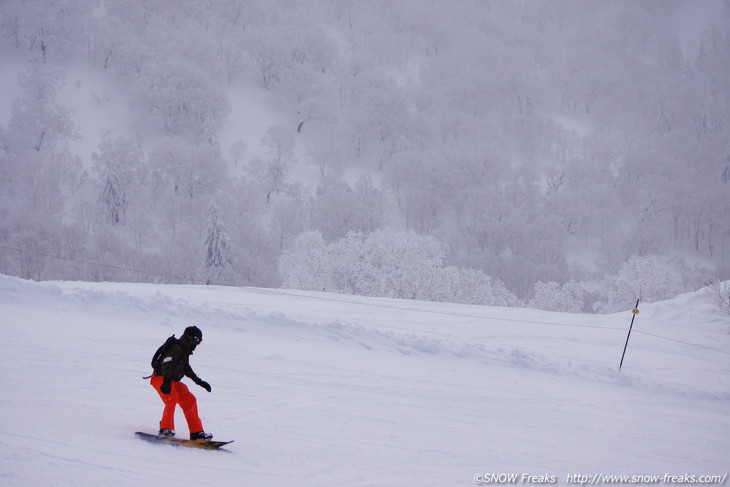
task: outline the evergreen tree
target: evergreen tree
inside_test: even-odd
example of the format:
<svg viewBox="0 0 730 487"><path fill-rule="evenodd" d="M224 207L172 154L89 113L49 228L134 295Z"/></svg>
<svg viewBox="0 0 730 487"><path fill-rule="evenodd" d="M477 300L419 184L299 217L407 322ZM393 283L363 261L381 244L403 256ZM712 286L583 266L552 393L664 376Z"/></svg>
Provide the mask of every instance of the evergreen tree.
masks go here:
<svg viewBox="0 0 730 487"><path fill-rule="evenodd" d="M230 242L230 238L220 214L220 209L215 203L211 203L208 212L208 235L206 241L206 251L205 266L208 271L208 284L210 284L214 273L216 274L215 278L219 280L227 266L230 269L233 263L233 255Z"/></svg>
<svg viewBox="0 0 730 487"><path fill-rule="evenodd" d="M114 225L124 222L125 211L127 203L126 195L121 181L112 165L107 165L106 171L106 183L99 197L99 202L103 203L106 209L108 221Z"/></svg>

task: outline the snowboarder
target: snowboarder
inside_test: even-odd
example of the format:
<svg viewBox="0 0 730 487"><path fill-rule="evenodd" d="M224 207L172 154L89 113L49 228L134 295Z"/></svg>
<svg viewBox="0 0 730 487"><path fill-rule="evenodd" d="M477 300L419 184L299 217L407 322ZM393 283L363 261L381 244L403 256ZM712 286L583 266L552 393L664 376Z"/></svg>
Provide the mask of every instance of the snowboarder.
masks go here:
<svg viewBox="0 0 730 487"><path fill-rule="evenodd" d="M159 436L175 437L174 420L175 407L179 404L183 411L188 424L191 440L210 440L213 435L204 431L203 426L198 414L196 397L191 393L186 385L180 382L185 375L198 385L211 392L211 386L196 375L189 363L189 357L202 341L202 331L196 326L188 326L179 340L172 337L160 348L153 359L153 372L150 383L158 392L165 405L160 423Z"/></svg>

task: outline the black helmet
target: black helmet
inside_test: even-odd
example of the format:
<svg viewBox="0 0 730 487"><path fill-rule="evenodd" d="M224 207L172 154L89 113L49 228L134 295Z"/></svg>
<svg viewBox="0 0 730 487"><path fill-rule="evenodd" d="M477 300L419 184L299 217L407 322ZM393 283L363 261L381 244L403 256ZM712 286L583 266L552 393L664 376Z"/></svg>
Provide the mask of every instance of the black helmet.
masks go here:
<svg viewBox="0 0 730 487"><path fill-rule="evenodd" d="M200 329L196 326L189 326L184 330L183 336L189 337L196 345L202 342L202 333Z"/></svg>

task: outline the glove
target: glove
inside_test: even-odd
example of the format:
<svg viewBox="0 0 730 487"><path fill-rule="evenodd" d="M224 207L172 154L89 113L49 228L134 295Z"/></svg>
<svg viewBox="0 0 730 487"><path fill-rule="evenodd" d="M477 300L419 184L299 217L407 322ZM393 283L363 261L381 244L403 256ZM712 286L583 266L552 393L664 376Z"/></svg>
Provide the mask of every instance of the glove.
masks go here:
<svg viewBox="0 0 730 487"><path fill-rule="evenodd" d="M210 384L204 381L200 380L198 383L199 386L203 388L208 392L211 392L211 388Z"/></svg>
<svg viewBox="0 0 730 487"><path fill-rule="evenodd" d="M165 378L161 386L160 387L160 391L164 394L170 394L171 390L171 379L169 378Z"/></svg>

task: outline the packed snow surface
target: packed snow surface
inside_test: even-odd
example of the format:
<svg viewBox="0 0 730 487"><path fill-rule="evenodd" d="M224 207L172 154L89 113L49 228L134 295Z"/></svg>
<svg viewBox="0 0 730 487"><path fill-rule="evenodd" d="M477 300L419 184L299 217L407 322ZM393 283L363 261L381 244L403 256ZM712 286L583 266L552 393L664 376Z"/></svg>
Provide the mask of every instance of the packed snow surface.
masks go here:
<svg viewBox="0 0 730 487"><path fill-rule="evenodd" d="M248 486L469 486L482 474L532 474L567 485L570 475L725 475L730 467L730 321L716 312L703 290L673 300L640 306L622 370L617 370L632 312L598 316L374 298L275 289L78 282L33 282L0 275L0 323L3 346L0 362L3 390L0 396L0 485L47 486L243 485ZM162 409L161 399L142 376L150 374L150 356L167 337L195 323L203 330L204 340L191 359L192 368L213 387L211 394L186 381L198 398L203 425L220 440L236 440L223 451L206 451L145 443L134 436L136 430L156 432ZM181 437L188 433L180 410L175 427Z"/></svg>

